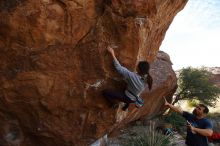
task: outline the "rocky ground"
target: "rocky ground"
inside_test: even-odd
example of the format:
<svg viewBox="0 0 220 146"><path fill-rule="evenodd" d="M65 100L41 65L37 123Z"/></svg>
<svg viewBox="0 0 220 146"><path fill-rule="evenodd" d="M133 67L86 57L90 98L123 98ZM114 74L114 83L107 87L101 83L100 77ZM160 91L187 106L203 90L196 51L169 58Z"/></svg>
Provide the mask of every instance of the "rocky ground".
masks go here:
<svg viewBox="0 0 220 146"><path fill-rule="evenodd" d="M137 124L131 125L125 129L119 131L119 136L115 137L114 136L109 138L108 137L108 141L107 145L110 146L122 146L124 142L125 142L129 139L136 136L143 135L145 131L149 129L149 126L142 124L139 122L135 123ZM179 134L176 131L172 137L170 137L170 140L173 146L177 145L180 146L185 146L185 141L183 137Z"/></svg>

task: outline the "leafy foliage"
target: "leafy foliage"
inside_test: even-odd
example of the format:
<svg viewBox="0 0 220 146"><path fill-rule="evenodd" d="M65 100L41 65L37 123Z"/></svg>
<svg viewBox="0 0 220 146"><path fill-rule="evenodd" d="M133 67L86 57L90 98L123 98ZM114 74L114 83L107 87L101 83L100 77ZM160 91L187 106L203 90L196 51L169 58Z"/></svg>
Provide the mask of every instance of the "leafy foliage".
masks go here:
<svg viewBox="0 0 220 146"><path fill-rule="evenodd" d="M178 80L178 87L176 95L176 99L174 100L173 104L180 100L186 99L191 100L195 99L198 100L203 103L210 106L214 106L218 98L220 93L220 89L213 84L215 83L210 82L210 78L212 77L212 74L206 70L204 69L197 69L188 67L181 70Z"/></svg>
<svg viewBox="0 0 220 146"><path fill-rule="evenodd" d="M184 126L186 124L186 120L179 114L175 112L172 112L170 113L163 118L164 121L171 124L172 125L174 129L180 130L180 127Z"/></svg>

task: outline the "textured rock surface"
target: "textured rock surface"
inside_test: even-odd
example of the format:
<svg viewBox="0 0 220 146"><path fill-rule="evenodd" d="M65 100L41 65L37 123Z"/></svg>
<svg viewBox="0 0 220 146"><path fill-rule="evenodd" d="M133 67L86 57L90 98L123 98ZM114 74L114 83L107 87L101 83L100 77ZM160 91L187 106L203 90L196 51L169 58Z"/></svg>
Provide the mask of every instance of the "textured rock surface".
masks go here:
<svg viewBox="0 0 220 146"><path fill-rule="evenodd" d="M204 68L212 73L211 83L212 81L216 86L220 88L220 67L206 67L208 68Z"/></svg>
<svg viewBox="0 0 220 146"><path fill-rule="evenodd" d="M165 54L161 53L157 56L159 48L167 30L175 15L183 8L187 1L185 0L134 0L132 1L122 0L37 0L33 1L29 0L1 0L0 3L0 145L11 146L11 145L34 146L57 146L88 145L105 134L129 122L144 116L152 116L159 112L162 107L162 96L171 94L172 95L176 87L176 78L171 66L170 62ZM124 85L122 80L113 69L111 59L105 49L108 44L117 45L116 54L121 62L130 69L134 70L136 64L139 60L146 59L152 63L151 73L154 81L153 86L153 90L150 92L146 90L142 95L146 102L143 108L138 110L134 107L130 107L129 112L123 112L119 110L109 108L108 104L101 95L102 90L108 88L123 89Z"/></svg>

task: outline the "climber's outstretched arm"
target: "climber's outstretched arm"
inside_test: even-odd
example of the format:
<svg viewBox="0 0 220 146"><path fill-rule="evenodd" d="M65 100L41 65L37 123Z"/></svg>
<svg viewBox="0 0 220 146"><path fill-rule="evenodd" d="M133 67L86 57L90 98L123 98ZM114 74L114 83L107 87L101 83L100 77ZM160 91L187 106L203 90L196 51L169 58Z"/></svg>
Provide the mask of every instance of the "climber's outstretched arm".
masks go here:
<svg viewBox="0 0 220 146"><path fill-rule="evenodd" d="M116 69L118 72L119 73L126 78L131 78L132 77L134 73L130 71L125 67L120 64L115 55L113 48L109 47L107 47L108 52L110 53L113 59L114 65Z"/></svg>

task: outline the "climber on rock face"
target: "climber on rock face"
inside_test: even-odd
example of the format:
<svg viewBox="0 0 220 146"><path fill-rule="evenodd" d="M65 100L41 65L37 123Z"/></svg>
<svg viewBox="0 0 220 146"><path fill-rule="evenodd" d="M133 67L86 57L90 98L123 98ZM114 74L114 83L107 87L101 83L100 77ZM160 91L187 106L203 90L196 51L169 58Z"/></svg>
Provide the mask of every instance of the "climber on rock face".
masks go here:
<svg viewBox="0 0 220 146"><path fill-rule="evenodd" d="M113 62L116 69L119 74L120 74L124 77L127 84L127 87L125 91L123 92L118 92L114 91L106 90L103 91L103 95L112 103L116 100L124 102L125 104L122 109L123 110L125 111L129 106L130 103L134 103L136 106L137 107L142 107L144 103L142 97L141 99L140 95L147 85L150 91L151 90L153 81L151 75L150 77L149 70L150 66L148 62L146 61L140 61L138 64L137 69L137 73L129 71L128 69L122 66L121 65L117 59L115 55L114 51L112 47L107 47L108 52L110 53L113 59Z"/></svg>

